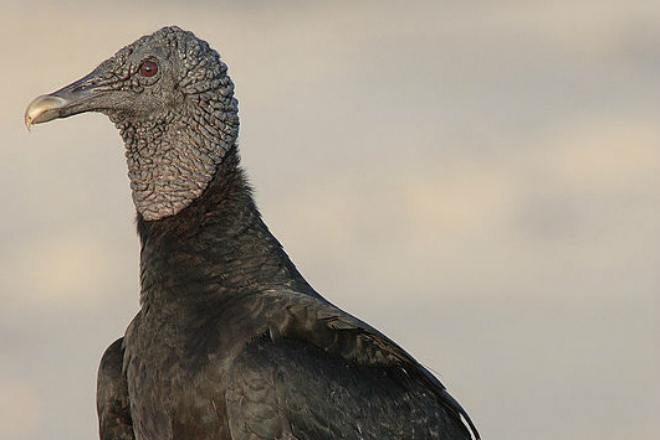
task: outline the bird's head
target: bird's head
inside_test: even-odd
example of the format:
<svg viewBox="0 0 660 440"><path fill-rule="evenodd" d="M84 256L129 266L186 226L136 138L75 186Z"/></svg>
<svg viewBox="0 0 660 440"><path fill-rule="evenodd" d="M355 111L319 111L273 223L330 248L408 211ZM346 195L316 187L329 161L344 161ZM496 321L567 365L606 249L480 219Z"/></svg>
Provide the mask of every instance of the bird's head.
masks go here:
<svg viewBox="0 0 660 440"><path fill-rule="evenodd" d="M212 178L219 163L236 142L239 124L237 102L233 97L234 86L220 57L208 44L191 33L176 27L165 27L130 44L102 63L88 75L53 93L37 97L29 105L25 114L25 122L28 129L33 125L86 112L98 112L108 115L119 129L125 143L134 202L139 213L147 220L155 220L177 214L202 193Z"/></svg>

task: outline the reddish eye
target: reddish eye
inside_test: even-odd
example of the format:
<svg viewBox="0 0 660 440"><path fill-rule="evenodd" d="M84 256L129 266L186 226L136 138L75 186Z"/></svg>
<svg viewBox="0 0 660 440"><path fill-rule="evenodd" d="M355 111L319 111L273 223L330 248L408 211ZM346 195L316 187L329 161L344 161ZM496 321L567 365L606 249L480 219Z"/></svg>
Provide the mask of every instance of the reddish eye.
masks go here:
<svg viewBox="0 0 660 440"><path fill-rule="evenodd" d="M158 65L156 62L149 60L143 62L139 70L140 74L145 77L151 77L155 75L158 71Z"/></svg>

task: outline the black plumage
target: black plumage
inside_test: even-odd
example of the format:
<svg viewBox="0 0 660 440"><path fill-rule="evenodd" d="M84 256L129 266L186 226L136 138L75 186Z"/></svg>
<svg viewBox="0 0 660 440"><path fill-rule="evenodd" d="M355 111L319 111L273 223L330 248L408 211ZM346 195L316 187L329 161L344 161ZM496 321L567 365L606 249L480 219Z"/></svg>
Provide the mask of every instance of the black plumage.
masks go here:
<svg viewBox="0 0 660 440"><path fill-rule="evenodd" d="M117 125L125 141L141 246L141 308L123 337L108 347L99 368L97 402L101 440L347 439L467 439L479 436L468 416L435 377L386 336L325 300L306 282L261 219L239 161L236 140L238 126L237 105L225 66L205 42L178 28L169 26L126 47L83 79L52 94L39 97L27 108L26 121L29 125L88 111L103 111Z"/></svg>

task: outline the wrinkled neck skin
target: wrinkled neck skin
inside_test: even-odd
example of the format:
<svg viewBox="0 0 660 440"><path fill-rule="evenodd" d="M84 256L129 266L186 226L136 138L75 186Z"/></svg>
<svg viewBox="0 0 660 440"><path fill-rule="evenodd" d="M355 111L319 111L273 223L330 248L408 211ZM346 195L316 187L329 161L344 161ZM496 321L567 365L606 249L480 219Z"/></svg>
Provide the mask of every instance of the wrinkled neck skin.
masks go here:
<svg viewBox="0 0 660 440"><path fill-rule="evenodd" d="M254 203L249 186L242 170L236 144L238 129L237 102L232 96L232 85L226 75L207 88L191 82L184 103L171 110L136 121L116 115L109 115L118 128L125 142L133 198L138 214L138 230L141 241L141 303L154 309L175 311L181 304L194 305L238 294L274 289L292 289L318 296L302 277L264 223Z"/></svg>
<svg viewBox="0 0 660 440"><path fill-rule="evenodd" d="M153 221L177 214L200 196L207 187L224 155L235 141L235 134L224 125L219 127L208 124L207 130L196 130L187 124L194 123L200 118L169 114L136 124L129 121L117 123L125 143L132 197L138 213L146 220ZM221 132L224 136L212 136ZM230 133L225 134L223 129Z"/></svg>

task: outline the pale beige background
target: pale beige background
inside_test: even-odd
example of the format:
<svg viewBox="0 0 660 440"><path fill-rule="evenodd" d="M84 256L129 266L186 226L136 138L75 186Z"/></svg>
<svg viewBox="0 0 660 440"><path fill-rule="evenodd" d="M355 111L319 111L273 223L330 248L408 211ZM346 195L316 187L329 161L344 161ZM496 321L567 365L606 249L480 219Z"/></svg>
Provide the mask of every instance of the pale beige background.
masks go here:
<svg viewBox="0 0 660 440"><path fill-rule="evenodd" d="M96 367L104 348L121 334L137 308L138 251L122 144L112 125L101 115L85 115L24 131L22 113L35 95L55 90L85 74L120 47L167 24L179 24L209 41L229 65L240 102L242 152L266 221L311 283L332 301L377 326L435 371L467 408L488 440L657 439L659 429L658 296L660 285L660 5L657 1L564 0L548 1L327 2L116 1L106 4L78 1L3 1L0 7L0 207L0 439L84 440L97 438L94 399Z"/></svg>

